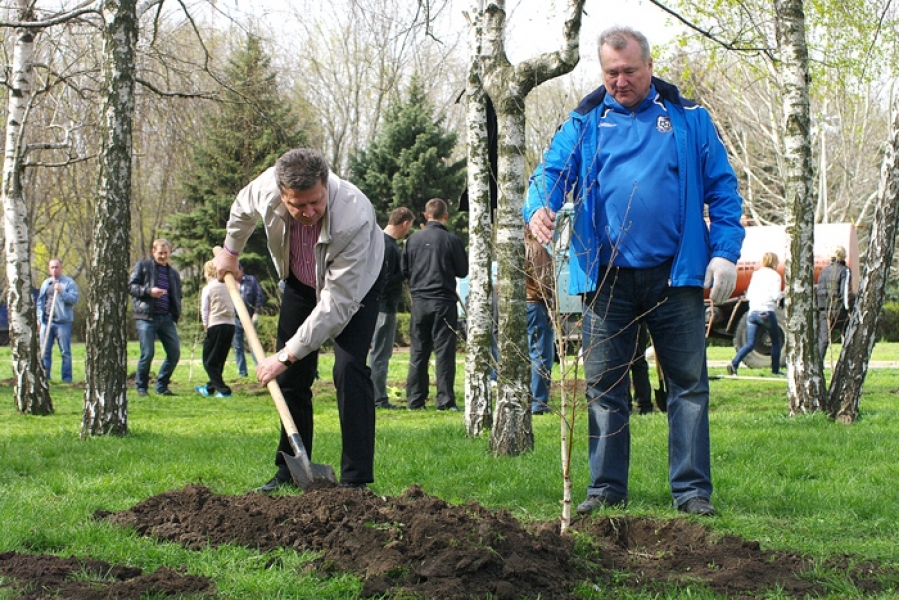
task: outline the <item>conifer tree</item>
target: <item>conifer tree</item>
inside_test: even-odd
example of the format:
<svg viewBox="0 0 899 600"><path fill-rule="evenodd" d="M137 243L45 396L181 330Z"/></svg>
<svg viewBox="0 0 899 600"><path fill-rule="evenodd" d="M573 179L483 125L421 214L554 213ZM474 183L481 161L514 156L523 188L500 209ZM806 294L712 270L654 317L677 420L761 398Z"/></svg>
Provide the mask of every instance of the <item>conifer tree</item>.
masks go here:
<svg viewBox="0 0 899 600"><path fill-rule="evenodd" d="M416 74L411 80L407 98L387 111L383 125L368 149L360 151L350 156L351 179L369 198L375 206L380 221L384 223L393 209L402 206L409 207L421 222L426 202L435 197L443 198L451 207L465 186L465 159L452 160L457 138L456 134L443 129L442 118L434 119L434 108L425 95L419 78Z"/></svg>
<svg viewBox="0 0 899 600"><path fill-rule="evenodd" d="M257 37L248 34L244 45L235 50L225 70L227 86L221 101L211 106L201 125L203 134L192 151L192 167L182 178L184 200L189 212L176 215L169 221L171 237L177 252L176 260L181 268L194 267L190 272L198 274L193 282L185 282L186 293L201 285L202 265L212 257L212 248L222 243L231 206L238 192L265 169L273 165L281 154L304 143L306 137L295 111L279 89L269 58ZM275 273L266 249L265 234L260 223L241 255L241 259L248 271Z"/></svg>

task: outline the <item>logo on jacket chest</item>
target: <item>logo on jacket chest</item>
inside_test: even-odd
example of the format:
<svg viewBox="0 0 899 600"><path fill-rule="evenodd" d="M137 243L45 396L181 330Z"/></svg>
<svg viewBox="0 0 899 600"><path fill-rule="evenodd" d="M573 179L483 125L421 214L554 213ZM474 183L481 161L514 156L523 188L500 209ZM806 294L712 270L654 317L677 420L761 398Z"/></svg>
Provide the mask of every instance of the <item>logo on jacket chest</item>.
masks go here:
<svg viewBox="0 0 899 600"><path fill-rule="evenodd" d="M665 115L659 115L657 119L656 127L658 132L663 133L670 133L672 130L672 126L671 121L669 117Z"/></svg>

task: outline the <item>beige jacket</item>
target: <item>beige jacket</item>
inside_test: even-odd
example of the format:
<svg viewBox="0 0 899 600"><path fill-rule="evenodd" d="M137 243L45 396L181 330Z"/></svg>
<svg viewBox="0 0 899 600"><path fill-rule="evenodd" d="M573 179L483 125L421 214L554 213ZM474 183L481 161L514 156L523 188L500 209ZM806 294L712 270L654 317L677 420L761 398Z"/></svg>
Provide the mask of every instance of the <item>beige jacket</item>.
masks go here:
<svg viewBox="0 0 899 600"><path fill-rule="evenodd" d="M338 335L361 306L361 302L379 278L383 262L384 243L382 231L377 224L375 211L366 196L352 184L331 173L328 184L329 198L320 236L315 246L317 306L299 329L287 342L285 347L290 354L299 359L318 349L325 341ZM280 278L287 279L289 271L289 214L281 201L273 167L264 172L241 191L232 205L225 242L228 248L238 253L242 251L259 218L263 220L268 240L268 247Z"/></svg>

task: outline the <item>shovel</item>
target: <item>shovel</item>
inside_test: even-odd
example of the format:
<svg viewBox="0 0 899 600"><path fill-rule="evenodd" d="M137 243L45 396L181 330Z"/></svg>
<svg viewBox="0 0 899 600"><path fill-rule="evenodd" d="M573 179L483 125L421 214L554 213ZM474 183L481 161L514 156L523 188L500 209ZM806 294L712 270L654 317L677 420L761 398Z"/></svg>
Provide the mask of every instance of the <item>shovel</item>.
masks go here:
<svg viewBox="0 0 899 600"><path fill-rule="evenodd" d="M281 452L295 484L304 491L316 480L326 480L337 483L337 479L333 467L329 465L312 463L309 457L287 406L279 384L273 379L267 386L275 404L291 446L296 456L291 456L285 452ZM231 273L225 273L224 280L244 330L249 345L254 355L265 358L266 354L260 342L249 314L245 306L235 279Z"/></svg>
<svg viewBox="0 0 899 600"><path fill-rule="evenodd" d="M56 303L58 292L54 287L54 291L52 297L51 307L45 332L45 336L40 355L41 366L43 366L48 342L50 337L50 331L55 315L56 307ZM49 377L49 373L45 374ZM54 282L54 286L56 282Z"/></svg>

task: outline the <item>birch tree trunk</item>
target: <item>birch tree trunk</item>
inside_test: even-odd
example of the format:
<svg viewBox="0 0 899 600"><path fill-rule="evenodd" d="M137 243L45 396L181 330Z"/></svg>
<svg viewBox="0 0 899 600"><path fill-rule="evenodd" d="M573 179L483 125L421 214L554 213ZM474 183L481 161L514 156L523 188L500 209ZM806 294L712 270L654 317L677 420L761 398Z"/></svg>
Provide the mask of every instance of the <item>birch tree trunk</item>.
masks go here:
<svg viewBox="0 0 899 600"><path fill-rule="evenodd" d="M864 273L860 283L857 301L844 336L844 342L839 359L833 372L825 409L838 423L851 424L858 418L859 402L870 358L876 339L877 320L882 308L894 253L897 224L899 220L899 99L893 99L890 138L882 164L878 200L875 210Z"/></svg>
<svg viewBox="0 0 899 600"><path fill-rule="evenodd" d="M19 27L15 29L15 37L9 94L3 174L3 196L5 245L7 265L8 294L7 300L14 379L14 394L18 411L24 414L45 415L53 413L53 407L40 356L39 328L32 291L30 234L28 228L28 214L23 195L22 184L25 126L28 105L32 100L34 39L39 30ZM21 22L33 21L33 14L29 0L16 0L16 18Z"/></svg>
<svg viewBox="0 0 899 600"><path fill-rule="evenodd" d="M579 61L579 36L584 0L569 0L562 49L515 65L509 63L504 46L505 24L505 0L495 0L488 5L483 14L485 19L481 42L481 73L484 86L494 105L498 120L498 206L496 238L496 257L498 265L499 315L499 336L498 392L495 419L490 442L491 451L496 455L518 455L533 449L530 407L530 366L526 323L524 279L524 226L521 214L526 176L524 169L525 137L525 99L532 89L548 80L570 72Z"/></svg>
<svg viewBox="0 0 899 600"><path fill-rule="evenodd" d="M489 145L487 118L487 98L482 85L480 63L482 30L484 21L483 0L473 0L468 16L469 22L470 65L466 89L468 141L468 157L467 168L469 203L469 293L467 303L467 349L465 369L465 416L467 432L472 436L478 436L493 426L493 418L490 391L490 366L493 361L491 347L493 331L492 314L492 227L491 222Z"/></svg>
<svg viewBox="0 0 899 600"><path fill-rule="evenodd" d="M812 159L810 126L808 52L806 41L805 18L802 0L775 0L777 40L782 61L779 69L782 82L785 122L784 144L785 150L785 176L786 230L790 240L789 252L785 263L787 337L788 395L791 416L815 411L824 398L825 390L821 360L818 354L815 332L817 323L814 301L814 264L813 247L814 225L814 167Z"/></svg>
<svg viewBox="0 0 899 600"><path fill-rule="evenodd" d="M136 0L104 0L102 7L104 26L104 46L105 130L100 153L100 180L94 218L94 234L90 267L86 345L86 387L81 433L82 439L95 435L125 435L128 431L126 386L127 364L126 320L129 302L127 283L130 269L131 165L135 63L137 31Z"/></svg>

